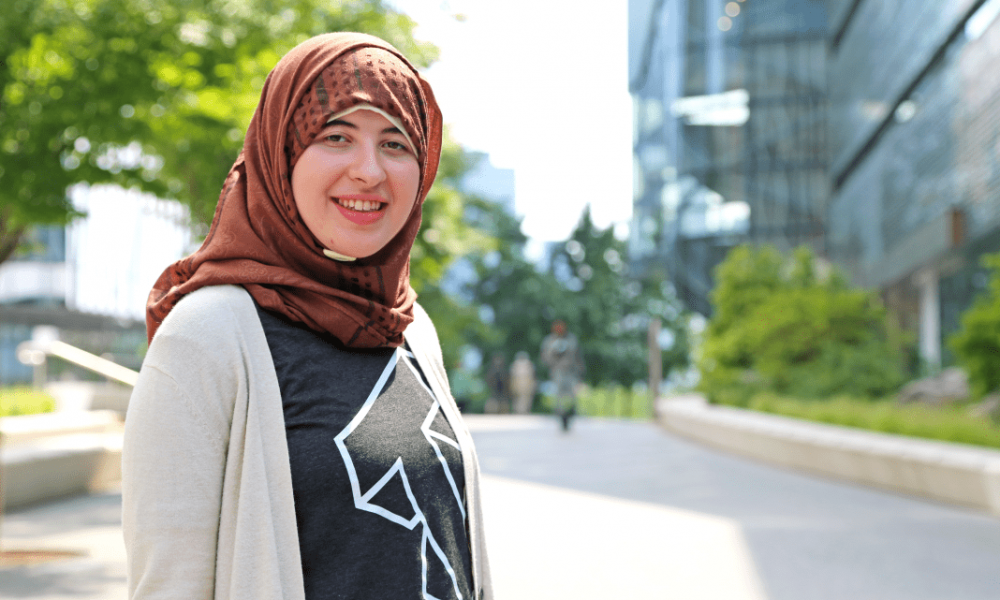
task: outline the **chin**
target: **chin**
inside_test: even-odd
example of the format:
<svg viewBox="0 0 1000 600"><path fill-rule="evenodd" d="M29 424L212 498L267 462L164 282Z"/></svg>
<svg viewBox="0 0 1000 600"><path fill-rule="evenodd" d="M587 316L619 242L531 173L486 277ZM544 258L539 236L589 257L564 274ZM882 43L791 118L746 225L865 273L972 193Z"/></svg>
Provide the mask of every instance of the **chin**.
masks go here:
<svg viewBox="0 0 1000 600"><path fill-rule="evenodd" d="M360 259L366 259L372 256L378 252L381 248L372 248L368 246L352 246L348 249L344 249L335 247L329 249L336 253Z"/></svg>

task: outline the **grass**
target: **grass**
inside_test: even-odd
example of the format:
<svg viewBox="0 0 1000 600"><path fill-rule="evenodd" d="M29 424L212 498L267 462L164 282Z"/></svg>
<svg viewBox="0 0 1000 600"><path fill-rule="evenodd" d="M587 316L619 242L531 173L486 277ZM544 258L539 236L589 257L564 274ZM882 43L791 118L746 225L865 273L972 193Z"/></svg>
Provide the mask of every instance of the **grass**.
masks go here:
<svg viewBox="0 0 1000 600"><path fill-rule="evenodd" d="M767 394L758 394L750 402L749 409L807 420L895 434L996 448L1000 448L1000 426L988 420L976 418L967 414L964 406L931 407L923 405L897 405L893 399L870 401L842 397L824 401L804 401Z"/></svg>
<svg viewBox="0 0 1000 600"><path fill-rule="evenodd" d="M597 388L584 387L577 398L577 413L581 415L597 417L640 419L648 419L652 417L652 406L647 392L637 392L622 386L603 387ZM542 396L540 402L542 412L551 413L555 401L552 397Z"/></svg>
<svg viewBox="0 0 1000 600"><path fill-rule="evenodd" d="M27 386L15 386L11 387L0 388L0 417L24 415L51 412L55 410L55 401L50 395Z"/></svg>

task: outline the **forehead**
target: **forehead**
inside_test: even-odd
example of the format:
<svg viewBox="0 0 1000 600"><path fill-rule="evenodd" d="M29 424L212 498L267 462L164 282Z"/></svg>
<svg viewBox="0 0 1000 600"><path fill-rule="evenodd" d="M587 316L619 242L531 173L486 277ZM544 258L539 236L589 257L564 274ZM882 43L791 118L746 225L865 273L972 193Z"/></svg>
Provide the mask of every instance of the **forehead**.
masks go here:
<svg viewBox="0 0 1000 600"><path fill-rule="evenodd" d="M404 137L411 150L415 151L417 147L403 124L396 118L381 109L370 105L362 104L347 109L331 116L328 121L340 120L353 123L358 122L364 126L384 131L391 128Z"/></svg>
<svg viewBox="0 0 1000 600"><path fill-rule="evenodd" d="M328 120L328 125L334 121L340 121L355 125L361 125L385 128L396 128L396 125L377 112L367 109L361 108L359 109L333 115Z"/></svg>
<svg viewBox="0 0 1000 600"><path fill-rule="evenodd" d="M309 87L294 113L286 144L291 167L332 116L362 105L374 107L391 121L396 121L400 130L406 134L413 148L422 156L426 146L425 131L426 120L419 77L406 63L389 51L373 47L364 47L343 54L327 66Z"/></svg>

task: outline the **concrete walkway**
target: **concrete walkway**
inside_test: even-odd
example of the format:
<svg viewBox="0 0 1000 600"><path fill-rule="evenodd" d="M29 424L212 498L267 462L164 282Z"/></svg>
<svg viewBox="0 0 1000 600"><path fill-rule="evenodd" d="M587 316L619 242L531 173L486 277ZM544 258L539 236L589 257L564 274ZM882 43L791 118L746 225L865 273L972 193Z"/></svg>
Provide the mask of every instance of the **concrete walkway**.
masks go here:
<svg viewBox="0 0 1000 600"><path fill-rule="evenodd" d="M468 417L484 472L483 494L496 595L499 600L604 600L610 598L643 598L681 600L840 600L844 598L877 598L881 600L995 600L1000 589L1000 520L973 512L860 487L831 482L734 457L679 439L650 423L579 419L567 435L559 431L555 419L533 416ZM2 529L2 549L76 550L80 557L27 566L0 566L0 598L52 600L112 600L125 598L125 561L120 526L120 493L110 492L47 504L7 515Z"/></svg>
<svg viewBox="0 0 1000 600"><path fill-rule="evenodd" d="M593 419L582 419L567 436L559 433L554 420L542 418L496 420L469 417L486 480L487 526L498 599L600 599L611 598L819 600L869 599L888 600L996 600L1000 594L1000 520L978 512L775 467L690 442L649 423Z"/></svg>
<svg viewBox="0 0 1000 600"><path fill-rule="evenodd" d="M28 565L14 566L0 565L0 598L9 599L30 598L34 600L113 600L126 598L126 579L125 554L121 530L121 495L116 490L103 493L58 501L5 515L2 525L0 549L7 551L27 550L38 551L69 551L79 556Z"/></svg>
<svg viewBox="0 0 1000 600"><path fill-rule="evenodd" d="M579 600L629 597L699 599L761 600L765 598L754 573L752 561L737 526L729 520L663 506L485 474L483 484L498 599ZM55 502L7 515L3 527L3 550L57 550L77 552L83 556L33 565L0 568L0 598L29 598L41 600L111 600L126 597L125 558L120 526L120 492L111 492ZM554 420L540 417L473 417L469 421L475 435L500 432L529 432L566 443ZM505 464L507 458L489 453L481 458L488 465ZM725 572L727 577L713 577L715 572Z"/></svg>

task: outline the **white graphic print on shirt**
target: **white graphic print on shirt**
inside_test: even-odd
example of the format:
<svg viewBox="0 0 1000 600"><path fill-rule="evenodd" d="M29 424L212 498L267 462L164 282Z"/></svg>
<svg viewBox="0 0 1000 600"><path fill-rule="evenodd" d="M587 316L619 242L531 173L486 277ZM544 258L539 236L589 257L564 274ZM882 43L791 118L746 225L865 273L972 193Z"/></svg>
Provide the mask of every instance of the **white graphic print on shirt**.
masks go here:
<svg viewBox="0 0 1000 600"><path fill-rule="evenodd" d="M443 600L428 592L429 571L439 571L432 568L435 562L446 572L457 599L463 600L453 566L442 549L433 532L435 528L429 521L421 506L421 499L417 498L407 476L406 463L402 455L406 451L401 449L400 454L392 465L378 481L367 490L361 488L357 468L346 440L351 434L364 429L368 417L378 411L377 402L390 377L394 374L400 360L410 370L433 401L429 411L419 428L422 436L433 449L440 463L453 495L454 500L464 520L465 516L464 502L439 442L447 444L460 453L461 447L457 441L438 431L432 430L432 425L441 412L440 402L427 386L410 361L414 360L414 355L402 349L396 349L362 407L351 421L334 439L347 469L356 508L379 515L412 531L419 523L422 527L422 544L421 548L423 596L425 600ZM393 511L383 505L399 506L401 502L379 502L380 491L399 489L400 483L405 493L407 503L412 509L412 516Z"/></svg>

